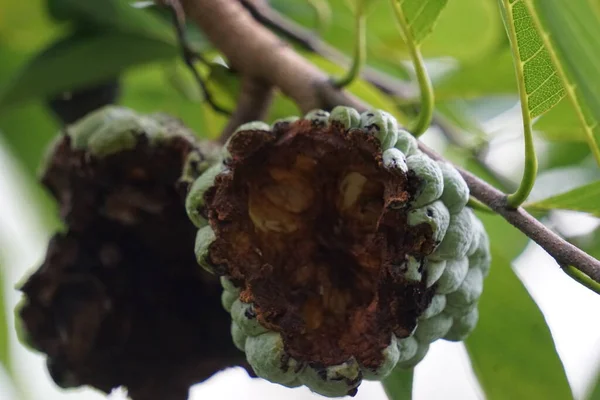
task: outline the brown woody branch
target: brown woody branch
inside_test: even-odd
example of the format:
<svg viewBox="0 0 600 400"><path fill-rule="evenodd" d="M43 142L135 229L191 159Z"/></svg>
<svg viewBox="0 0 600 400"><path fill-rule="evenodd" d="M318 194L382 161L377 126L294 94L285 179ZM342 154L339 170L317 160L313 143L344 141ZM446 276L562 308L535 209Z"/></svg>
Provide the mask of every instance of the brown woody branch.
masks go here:
<svg viewBox="0 0 600 400"><path fill-rule="evenodd" d="M233 134L237 127L247 122L264 119L273 98L273 88L269 83L248 77L242 77L241 90L237 101L236 108L223 131L219 139L221 143L225 143L229 137Z"/></svg>
<svg viewBox="0 0 600 400"><path fill-rule="evenodd" d="M368 106L342 90L335 89L331 84L327 75L296 53L269 30L254 19L250 14L238 1L226 0L182 0L186 14L197 23L212 42L228 59L232 66L243 75L267 82L276 87L296 102L302 111L318 108L331 108L337 105L351 106L359 110L366 110ZM506 195L467 171L460 171L467 182L473 196L487 205L541 246L562 266L572 265L596 281L600 283L600 262L558 236L521 208L511 209L506 205ZM421 144L422 150L435 159L442 158Z"/></svg>

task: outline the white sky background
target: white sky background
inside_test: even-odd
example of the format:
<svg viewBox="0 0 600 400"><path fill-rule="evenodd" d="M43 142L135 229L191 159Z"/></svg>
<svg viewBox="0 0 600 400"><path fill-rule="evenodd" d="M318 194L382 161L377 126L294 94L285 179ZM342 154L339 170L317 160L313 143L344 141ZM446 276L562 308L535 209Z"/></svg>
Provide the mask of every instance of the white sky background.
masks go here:
<svg viewBox="0 0 600 400"><path fill-rule="evenodd" d="M31 194L18 184L21 173L0 142L0 255L5 275L8 312L11 331L11 350L19 386L26 391L26 397L20 398L9 385L4 371L0 368L0 399L13 400L101 400L103 396L91 390L61 391L51 381L45 369L44 358L27 350L16 341L12 311L20 296L14 289L14 284L43 259L50 233L43 230L32 210L36 207ZM600 297L568 278L545 252L535 245L530 245L525 253L517 262L516 269L542 310L548 322L577 400L584 398L600 360ZM456 399L471 400L483 398L474 377L462 344L436 341L425 359L416 369L414 398L418 400ZM193 387L191 399L254 400L282 399L291 400L323 399L304 388L288 389L264 381L249 379L242 369L231 369L220 373L203 384ZM490 156L490 160L506 174L519 174L522 167L522 152L518 142L498 147ZM362 384L355 400L384 400L385 396L379 384L367 382ZM583 232L595 226L588 218L570 212L564 220L567 228ZM499 127L520 131L520 119L504 118L511 125ZM111 395L112 400L126 399L122 392ZM435 142L435 135L429 133L426 142Z"/></svg>

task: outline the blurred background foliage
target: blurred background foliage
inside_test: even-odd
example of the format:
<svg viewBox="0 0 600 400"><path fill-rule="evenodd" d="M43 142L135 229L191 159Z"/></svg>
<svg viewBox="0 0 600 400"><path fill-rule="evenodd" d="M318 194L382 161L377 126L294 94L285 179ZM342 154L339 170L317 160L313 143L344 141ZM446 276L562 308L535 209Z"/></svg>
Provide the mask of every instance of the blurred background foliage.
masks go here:
<svg viewBox="0 0 600 400"><path fill-rule="evenodd" d="M49 230L58 228L55 206L46 192L37 184L36 175L48 143L63 125L52 109L50 100L63 99L77 91L103 84L119 92L114 101L142 112L164 111L177 117L203 137L216 138L228 120L210 108L181 58L169 13L141 2L115 0L93 1L71 0L0 0L0 142L24 171L24 183L33 195L28 201L32 212ZM432 76L436 95L436 118L443 130L433 128L424 138L451 159L503 190L514 190L520 178L523 157L506 157L506 148L521 155L522 132L512 54L496 0L449 0L433 32L421 46ZM494 260L480 305L480 323L466 344L476 374L488 399L567 399L573 396L545 318L510 264L523 252L529 240L498 217L480 214L490 235ZM560 230L556 208L579 210L600 217L599 172L572 104L565 97L556 107L534 121L541 170L531 199L548 199L533 209L538 217ZM368 65L407 90L402 98L390 96L362 79L351 84L349 90L372 105L393 112L402 122L414 115L419 99L405 45L398 31L387 1L376 2L367 20ZM270 5L283 16L348 56L353 53L353 16L345 0L314 1L300 0L271 0ZM187 34L195 51L200 52L209 63L196 63L216 102L232 110L240 87L238 78L198 29L189 24ZM7 314L2 290L15 284L4 282L0 268L0 361L10 373ZM340 75L345 67L292 42L305 57L332 75ZM595 257L600 257L600 229L570 239ZM278 93L268 119L298 114L295 104ZM589 194L586 204L561 198L560 194L591 183L582 194ZM589 396L600 400L600 384ZM4 265L2 243L0 236L0 265Z"/></svg>

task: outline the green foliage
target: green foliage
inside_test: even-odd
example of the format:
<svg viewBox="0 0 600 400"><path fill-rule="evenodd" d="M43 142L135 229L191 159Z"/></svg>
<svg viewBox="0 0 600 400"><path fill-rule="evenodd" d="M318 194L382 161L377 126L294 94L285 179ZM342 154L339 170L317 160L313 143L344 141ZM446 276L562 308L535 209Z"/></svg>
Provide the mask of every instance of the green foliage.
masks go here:
<svg viewBox="0 0 600 400"><path fill-rule="evenodd" d="M443 9L449 0L392 0L399 4L403 12L412 40L419 45L432 31L434 25Z"/></svg>
<svg viewBox="0 0 600 400"><path fill-rule="evenodd" d="M576 189L541 200L527 204L528 208L539 210L546 210L561 209L579 211L590 213L596 217L600 217L600 203L598 199L600 196L600 180L593 183L578 187Z"/></svg>
<svg viewBox="0 0 600 400"><path fill-rule="evenodd" d="M0 108L21 103L26 100L54 95L66 90L83 87L87 84L96 83L116 75L126 68L135 65L143 64L159 59L167 59L172 58L177 54L175 47L151 39L116 32L112 33L72 36L61 40L39 54L23 68L0 97Z"/></svg>
<svg viewBox="0 0 600 400"><path fill-rule="evenodd" d="M600 164L600 83L597 78L600 67L600 55L597 50L598 40L600 33L600 15L592 1L586 1L582 0L565 2L554 0L527 0L525 4L535 18L536 28L545 34L541 36L545 46L550 50L550 55L557 68L558 74L565 84L567 94L572 103L596 160Z"/></svg>
<svg viewBox="0 0 600 400"><path fill-rule="evenodd" d="M409 400L412 398L413 384L414 369L406 369L396 368L383 382L383 387L390 400Z"/></svg>
<svg viewBox="0 0 600 400"><path fill-rule="evenodd" d="M4 289L6 286L3 275L4 275L2 267L0 265L0 366L4 367L5 370L12 373L11 362L9 355L9 335L7 315L7 310L8 308L5 301Z"/></svg>
<svg viewBox="0 0 600 400"><path fill-rule="evenodd" d="M489 235L492 248L492 265L479 306L480 320L474 331L465 342L475 372L488 399L555 399L560 400L573 398L560 360L558 356L549 330L542 314L529 294L512 270L510 261L522 252L527 242L526 238L512 227L498 217L481 214L481 218Z"/></svg>
<svg viewBox="0 0 600 400"><path fill-rule="evenodd" d="M449 144L444 155L507 193L516 185L488 168L482 152L478 162L473 152L507 138L488 129L487 122L517 100L522 87L526 112L542 145L538 146L541 171L526 208L542 214L559 209L581 211L600 218L600 175L591 161L600 159L600 2L593 0L395 0L401 6L413 44L418 45L430 71L436 98L435 118L447 125L456 136L442 139ZM154 7L135 9L128 0L83 1L75 0L4 1L0 18L0 129L2 141L26 173L24 184L33 190L34 211L48 226L57 227L55 204L37 182L37 172L47 145L61 127L44 104L48 97L62 92L76 90L117 75L121 77L121 94L118 103L144 113L161 111L176 116L203 138L217 138L228 119L211 109L186 66L179 58L180 50L168 15ZM543 315L510 266L527 245L527 238L499 218L481 214L492 243L493 263L479 306L480 321L466 344L476 374L487 399L567 399L573 397ZM352 54L355 43L354 27L356 7L367 12L367 64L414 89L417 85L409 72L410 49L400 34L387 0L329 0L330 16L320 12L319 34L329 44L346 54ZM209 63L196 65L216 103L233 111L240 89L240 76L222 63L211 61L220 56L197 29L189 25L186 30L195 50L202 51ZM409 90L408 98L396 98L380 91L364 79L353 79L347 90L374 108L388 110L405 126L412 120L420 103L417 90ZM286 17L312 30L315 26L315 7L326 10L321 0L271 0L271 4ZM413 371L396 370L383 383L390 400L411 399ZM266 122L301 113L299 108L288 98L277 90ZM0 275L0 364L9 365L6 315ZM339 76L346 70L320 55L300 50L304 57L331 76ZM596 231L591 240L573 240L596 258L600 256L600 233ZM600 383L594 384L590 399L600 399ZM514 33L515 54L509 46L510 32Z"/></svg>

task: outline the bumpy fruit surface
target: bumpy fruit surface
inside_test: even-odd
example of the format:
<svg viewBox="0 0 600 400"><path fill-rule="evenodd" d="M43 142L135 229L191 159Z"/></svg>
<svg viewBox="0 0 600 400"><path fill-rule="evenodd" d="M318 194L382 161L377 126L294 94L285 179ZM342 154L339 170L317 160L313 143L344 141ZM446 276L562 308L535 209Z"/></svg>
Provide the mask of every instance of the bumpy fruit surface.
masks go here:
<svg viewBox="0 0 600 400"><path fill-rule="evenodd" d="M466 205L469 193L466 183L451 165L434 161L419 150L417 141L386 112L374 110L360 114L352 108L337 107L330 113L316 109L300 119L281 120L270 126L259 121L241 126L227 144L220 160L194 183L187 197L187 214L199 229L195 256L202 267L220 276L223 288L222 304L231 313L234 344L244 352L259 377L290 387L303 385L327 397L354 395L363 379L381 380L395 368L412 368L424 358L431 343L439 339L463 340L477 324L477 304L490 263L489 241L481 223Z"/></svg>
<svg viewBox="0 0 600 400"><path fill-rule="evenodd" d="M227 335L230 329L230 317L221 307L221 285L218 278L200 270L190 249L195 245L196 229L185 214L184 201L188 186L211 162L209 155L214 149L199 141L178 122L163 115L141 115L122 107L108 107L93 113L67 128L67 132L58 136L49 153L42 171L42 181L58 202L65 231L56 233L49 243L46 257L41 266L27 278L21 288L24 297L16 312L22 340L29 346L46 355L48 371L58 386L66 388L88 385L107 393L120 386L125 386L131 399L187 399L189 386L206 379L219 370L231 366L248 364Z"/></svg>

